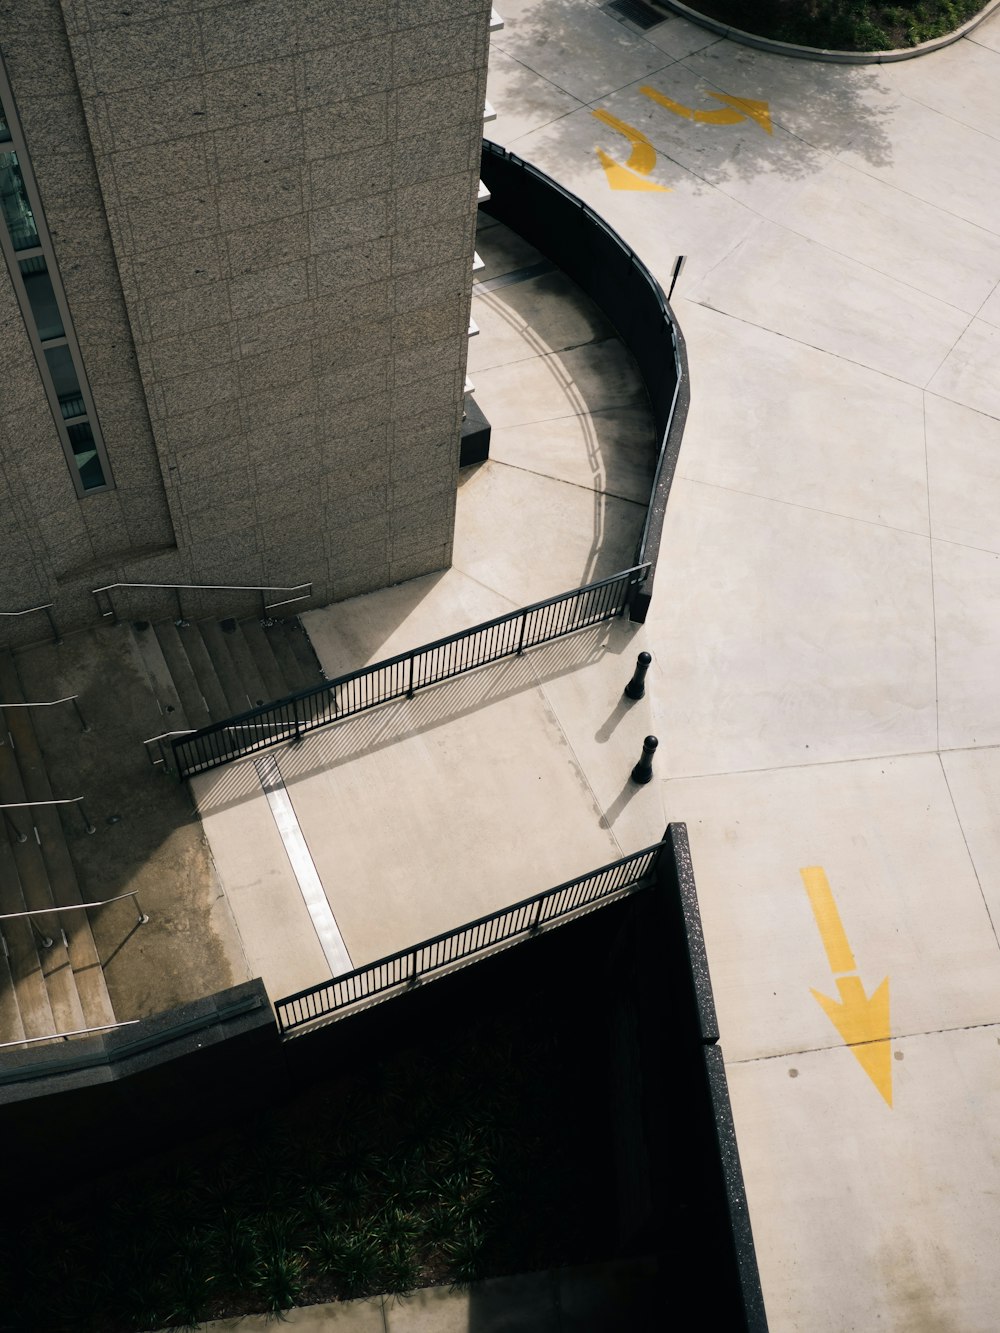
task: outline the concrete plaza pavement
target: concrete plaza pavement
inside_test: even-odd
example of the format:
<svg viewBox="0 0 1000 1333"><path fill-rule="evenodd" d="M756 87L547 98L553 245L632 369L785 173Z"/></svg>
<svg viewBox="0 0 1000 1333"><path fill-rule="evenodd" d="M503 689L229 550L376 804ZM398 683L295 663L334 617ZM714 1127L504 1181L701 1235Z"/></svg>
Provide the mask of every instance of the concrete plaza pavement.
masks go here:
<svg viewBox="0 0 1000 1333"><path fill-rule="evenodd" d="M657 839L667 817L688 823L767 1313L773 1333L995 1329L1000 1163L993 1125L1000 1102L1000 697L995 686L1000 647L1000 15L944 51L896 65L843 67L755 52L674 17L641 34L588 0L510 0L492 49L489 98L499 113L489 135L548 172L606 217L666 286L677 254L689 256L673 304L687 340L693 400L668 511L654 601L645 627L612 625L606 637L431 691L336 740L340 727L278 764L356 962L420 936ZM462 479L453 570L306 617L321 662L334 675L623 567L634 544L638 454L622 424L642 414L593 310L564 315L586 346L548 335L538 276L478 296L469 372L496 431L493 459ZM243 764L194 783L229 896L249 896L273 995L305 970L328 976L328 959L297 947L310 926L277 842L246 837L271 819ZM658 782L630 792L627 772L646 730L659 734ZM646 700L623 707L621 691L638 649L655 654ZM889 999L885 1032L877 1002L835 1027L833 1000L860 990ZM635 176L634 189L611 188L598 148ZM638 134L657 154L649 174L627 167ZM532 258L511 241L502 271L530 270ZM750 99L753 114L718 117L722 98Z"/></svg>
<svg viewBox="0 0 1000 1333"><path fill-rule="evenodd" d="M652 701L666 814L688 824L769 1324L776 1333L997 1328L995 1256L1000 1227L1000 1160L994 1126L1000 1102L1000 818L1000 378L1000 15L947 49L896 65L840 67L743 48L675 17L641 34L585 2L514 0L495 39L489 96L499 114L490 136L552 175L605 216L666 285L676 255L689 256L673 304L688 343L693 399L667 515L657 590L643 637L659 668ZM819 999L859 980L868 997L888 978L890 1054L873 1080ZM633 141L592 113L602 110L655 147L654 191L612 188L596 149L627 165ZM766 112L719 124L720 95L766 103ZM822 866L830 889L819 911L799 871ZM869 1026L857 1040L882 1047Z"/></svg>

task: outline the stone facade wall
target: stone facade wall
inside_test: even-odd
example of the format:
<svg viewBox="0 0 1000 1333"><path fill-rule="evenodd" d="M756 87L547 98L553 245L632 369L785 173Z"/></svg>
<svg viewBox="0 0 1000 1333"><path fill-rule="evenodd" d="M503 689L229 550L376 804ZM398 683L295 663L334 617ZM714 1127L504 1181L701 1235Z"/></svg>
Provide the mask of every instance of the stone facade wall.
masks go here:
<svg viewBox="0 0 1000 1333"><path fill-rule="evenodd" d="M313 580L318 600L338 599L447 566L451 554L488 40L489 0L130 0L0 0L0 40L117 487L77 501L23 330L0 349L0 448L23 522L3 527L18 564L42 569L29 595L0 574L0 609L59 592L71 622L85 612L82 591L96 579L281 585ZM4 273L0 279L0 336L20 318ZM7 374L20 388L7 406Z"/></svg>

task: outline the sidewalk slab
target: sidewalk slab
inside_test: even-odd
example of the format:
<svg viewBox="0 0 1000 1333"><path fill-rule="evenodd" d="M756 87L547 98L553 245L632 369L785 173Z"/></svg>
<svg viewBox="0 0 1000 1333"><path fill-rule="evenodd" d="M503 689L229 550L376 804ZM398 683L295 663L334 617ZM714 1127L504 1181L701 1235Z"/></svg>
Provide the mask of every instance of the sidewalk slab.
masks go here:
<svg viewBox="0 0 1000 1333"><path fill-rule="evenodd" d="M993 1277L1000 1170L992 1115L983 1113L1000 1099L999 1027L914 1035L893 1042L896 1106L891 1111L865 1078L847 1048L807 1052L747 1063L728 1062L727 1072L770 1333L865 1333L879 1326L897 1333L921 1329L962 1333L993 1333L996 1327L996 1295Z"/></svg>
<svg viewBox="0 0 1000 1333"><path fill-rule="evenodd" d="M252 761L230 764L191 779L191 786L212 852L253 976L261 976L270 998L277 999L329 978L330 971Z"/></svg>
<svg viewBox="0 0 1000 1333"><path fill-rule="evenodd" d="M417 694L415 698L310 735L298 746L281 750L277 762L355 967L488 914L617 858L621 854L582 769L536 682L529 658L514 658ZM358 743L338 762L332 749L354 731ZM371 726L388 727L395 729L379 736Z"/></svg>
<svg viewBox="0 0 1000 1333"><path fill-rule="evenodd" d="M835 981L799 870L823 866L867 995L888 975L892 1037L995 1022L1000 992L1000 952L958 816L937 754L667 782L665 795L667 819L687 821L724 1048L728 1060L744 1060L843 1045L843 1040L811 992L837 996Z"/></svg>
<svg viewBox="0 0 1000 1333"><path fill-rule="evenodd" d="M669 582L657 577L658 594L646 623L649 645L666 677L661 709L665 771L674 776L724 772L934 749L936 742L934 631L928 541L912 534L675 479L665 527L665 549L671 552Z"/></svg>
<svg viewBox="0 0 1000 1333"><path fill-rule="evenodd" d="M987 551L1000 552L1000 423L995 418L929 393L924 395L927 448L927 470L932 531L937 540L975 547Z"/></svg>
<svg viewBox="0 0 1000 1333"><path fill-rule="evenodd" d="M805 239L777 224L765 223L697 287L689 287L688 295L701 303L839 356L921 387L930 380L968 324L967 317L946 304Z"/></svg>
<svg viewBox="0 0 1000 1333"><path fill-rule="evenodd" d="M926 535L928 528L924 399L918 388L703 306L685 300L678 306L691 362L699 367L699 376L719 388L713 393L694 393L678 464L679 476L724 488Z"/></svg>

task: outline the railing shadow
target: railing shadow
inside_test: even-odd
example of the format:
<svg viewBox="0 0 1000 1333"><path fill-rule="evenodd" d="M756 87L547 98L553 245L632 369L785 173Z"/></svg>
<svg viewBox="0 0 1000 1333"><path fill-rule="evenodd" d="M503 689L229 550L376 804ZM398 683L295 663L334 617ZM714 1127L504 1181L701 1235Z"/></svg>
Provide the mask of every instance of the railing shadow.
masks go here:
<svg viewBox="0 0 1000 1333"><path fill-rule="evenodd" d="M360 755L373 753L467 716L479 710L600 661L609 654L617 656L626 653L638 628L621 619L603 622L526 651L523 656L512 656L417 691L415 697L386 703L304 735L300 742L288 741L264 752L275 756L287 786L346 764ZM201 815L234 807L259 794L261 789L252 755L193 778L192 787Z"/></svg>

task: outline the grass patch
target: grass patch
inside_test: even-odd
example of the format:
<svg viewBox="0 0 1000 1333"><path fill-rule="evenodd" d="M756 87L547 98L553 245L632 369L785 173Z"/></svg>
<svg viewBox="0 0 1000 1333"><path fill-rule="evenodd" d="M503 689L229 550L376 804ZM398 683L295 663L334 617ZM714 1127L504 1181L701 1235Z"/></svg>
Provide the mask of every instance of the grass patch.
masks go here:
<svg viewBox="0 0 1000 1333"><path fill-rule="evenodd" d="M276 1112L133 1169L110 1171L99 1185L36 1205L18 1200L18 1219L0 1255L0 1329L37 1331L42 1321L48 1333L125 1333L164 1326L189 1327L207 1319L384 1292L402 1293L433 1283L464 1284L485 1276L603 1257L614 1245L607 1231L614 1211L611 1186L593 1146L603 1135L608 1107L585 1034L571 1023L539 1025L537 1013L524 1012L387 1057L365 1071L316 1086ZM192 1115L208 1115L210 1108L191 1106Z"/></svg>
<svg viewBox="0 0 1000 1333"><path fill-rule="evenodd" d="M984 9L984 0L900 0L896 3L880 3L876 0L752 0L684 0L689 6L702 14L761 37L824 49L874 52L914 46L952 31Z"/></svg>

